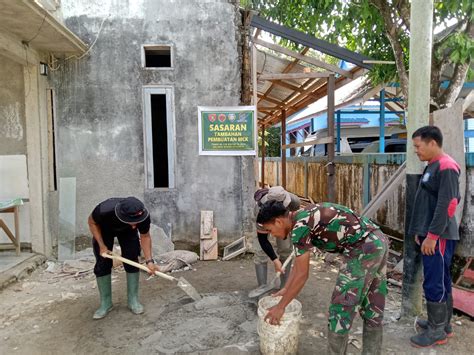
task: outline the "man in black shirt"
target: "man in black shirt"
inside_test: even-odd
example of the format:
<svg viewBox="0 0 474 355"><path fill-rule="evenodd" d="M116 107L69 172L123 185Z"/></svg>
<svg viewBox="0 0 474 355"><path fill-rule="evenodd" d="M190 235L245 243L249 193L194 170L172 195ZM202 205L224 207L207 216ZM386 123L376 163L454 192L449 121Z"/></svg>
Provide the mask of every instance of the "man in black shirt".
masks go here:
<svg viewBox="0 0 474 355"><path fill-rule="evenodd" d="M96 263L94 269L100 294L100 307L94 314L93 319L102 319L112 308L111 281L112 259L101 257L102 253L110 253L113 247L115 236L118 239L123 257L137 262L142 247L147 265L152 274L159 269L152 258L151 237L149 232L150 226L150 218L149 213L142 202L133 196L126 198L110 198L98 204L94 209L88 219L89 228L93 236L93 248L96 259ZM143 313L143 307L140 303L138 297L139 270L135 267L124 264L127 277L127 285L128 307L135 314Z"/></svg>
<svg viewBox="0 0 474 355"><path fill-rule="evenodd" d="M424 279L423 286L427 306L428 320L418 320L417 325L426 331L411 337L411 344L416 347L430 347L434 345L446 343L448 337L452 336L453 331L450 322L453 310L452 287L450 268L456 244L459 239L458 226L455 215L456 210L460 200L459 183L460 167L458 163L443 151L443 137L439 128L435 126L424 126L415 131L412 136L415 152L420 160L428 163L424 170L415 196L414 207L409 225L408 234L415 237L415 241L421 246Z"/></svg>
<svg viewBox="0 0 474 355"><path fill-rule="evenodd" d="M267 269L268 257L272 261L276 272L282 272L280 278L280 288L284 287L289 274L290 266L286 266L286 270L282 270L282 264L291 253L292 249L290 238L284 240L280 239L276 240L278 255L275 252L268 238L269 234L261 225L257 224L257 237L258 243L254 239L254 261L258 286L266 284L267 280ZM256 191L254 195L257 211L266 201L280 201L287 208L291 211L297 211L300 207L300 199L295 195L290 193L280 186L275 186L270 188L263 188Z"/></svg>

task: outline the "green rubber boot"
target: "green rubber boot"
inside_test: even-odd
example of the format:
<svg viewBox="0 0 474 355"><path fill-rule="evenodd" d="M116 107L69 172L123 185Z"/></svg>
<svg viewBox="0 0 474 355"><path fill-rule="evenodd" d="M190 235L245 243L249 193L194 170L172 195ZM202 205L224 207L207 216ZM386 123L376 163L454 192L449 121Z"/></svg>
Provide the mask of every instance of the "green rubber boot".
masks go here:
<svg viewBox="0 0 474 355"><path fill-rule="evenodd" d="M126 273L127 281L128 308L135 314L142 314L144 311L144 307L140 303L138 298L139 280L139 272L134 273Z"/></svg>
<svg viewBox="0 0 474 355"><path fill-rule="evenodd" d="M112 299L111 278L111 274L108 275L99 277L96 278L99 292L100 296L100 306L93 315L93 319L103 319L112 308Z"/></svg>
<svg viewBox="0 0 474 355"><path fill-rule="evenodd" d="M326 354L331 355L345 355L346 353L347 345L348 343L349 333L343 334L338 334L334 332L328 330L328 338L327 349Z"/></svg>

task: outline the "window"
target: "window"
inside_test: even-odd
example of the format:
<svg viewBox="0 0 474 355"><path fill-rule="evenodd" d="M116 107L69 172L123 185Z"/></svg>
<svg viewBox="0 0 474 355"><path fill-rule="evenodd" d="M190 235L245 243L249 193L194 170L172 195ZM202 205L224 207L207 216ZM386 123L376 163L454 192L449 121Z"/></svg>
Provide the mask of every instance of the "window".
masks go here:
<svg viewBox="0 0 474 355"><path fill-rule="evenodd" d="M175 188L175 183L174 165L175 159L175 129L172 105L172 88L166 87L146 87L144 90L144 107L145 153L146 185L149 188Z"/></svg>
<svg viewBox="0 0 474 355"><path fill-rule="evenodd" d="M161 45L145 45L143 48L143 66L147 68L172 68L172 61L171 46Z"/></svg>

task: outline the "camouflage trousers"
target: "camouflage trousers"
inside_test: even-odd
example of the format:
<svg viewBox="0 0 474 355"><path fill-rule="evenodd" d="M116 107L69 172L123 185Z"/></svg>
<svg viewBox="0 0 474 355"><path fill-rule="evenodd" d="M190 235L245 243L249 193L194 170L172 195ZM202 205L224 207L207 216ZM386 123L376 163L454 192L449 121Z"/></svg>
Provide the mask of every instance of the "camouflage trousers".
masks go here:
<svg viewBox="0 0 474 355"><path fill-rule="evenodd" d="M378 327L382 326L386 296L387 292L386 269L388 250L388 237L378 230L371 233L358 245L344 252L345 262L341 268L338 275L335 288L333 292L329 309L328 326L330 331L340 334L345 334L349 332L355 315L358 311L368 327Z"/></svg>

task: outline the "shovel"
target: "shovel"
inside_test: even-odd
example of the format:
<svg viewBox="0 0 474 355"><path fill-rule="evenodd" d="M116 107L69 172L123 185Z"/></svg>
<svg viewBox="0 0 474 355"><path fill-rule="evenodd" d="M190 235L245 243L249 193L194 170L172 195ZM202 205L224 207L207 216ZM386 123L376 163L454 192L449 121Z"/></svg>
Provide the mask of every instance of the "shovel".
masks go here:
<svg viewBox="0 0 474 355"><path fill-rule="evenodd" d="M257 288L249 292L248 297L251 298L255 298L264 294L271 290L272 290L277 287L276 286L277 280L281 274L279 270L274 277L271 281L271 282L260 286ZM294 250L287 258L283 264L282 266L282 270L284 270L293 258L294 256Z"/></svg>
<svg viewBox="0 0 474 355"><path fill-rule="evenodd" d="M177 282L177 286L183 290L189 297L196 301L200 300L202 297L192 285L186 280L182 276L178 279L174 277L158 271L154 271L155 275L168 280L172 281ZM112 253L110 254L108 253L104 253L100 255L105 258L114 259L141 269L145 271L150 272L150 270L145 266L131 260L122 257L116 254Z"/></svg>

